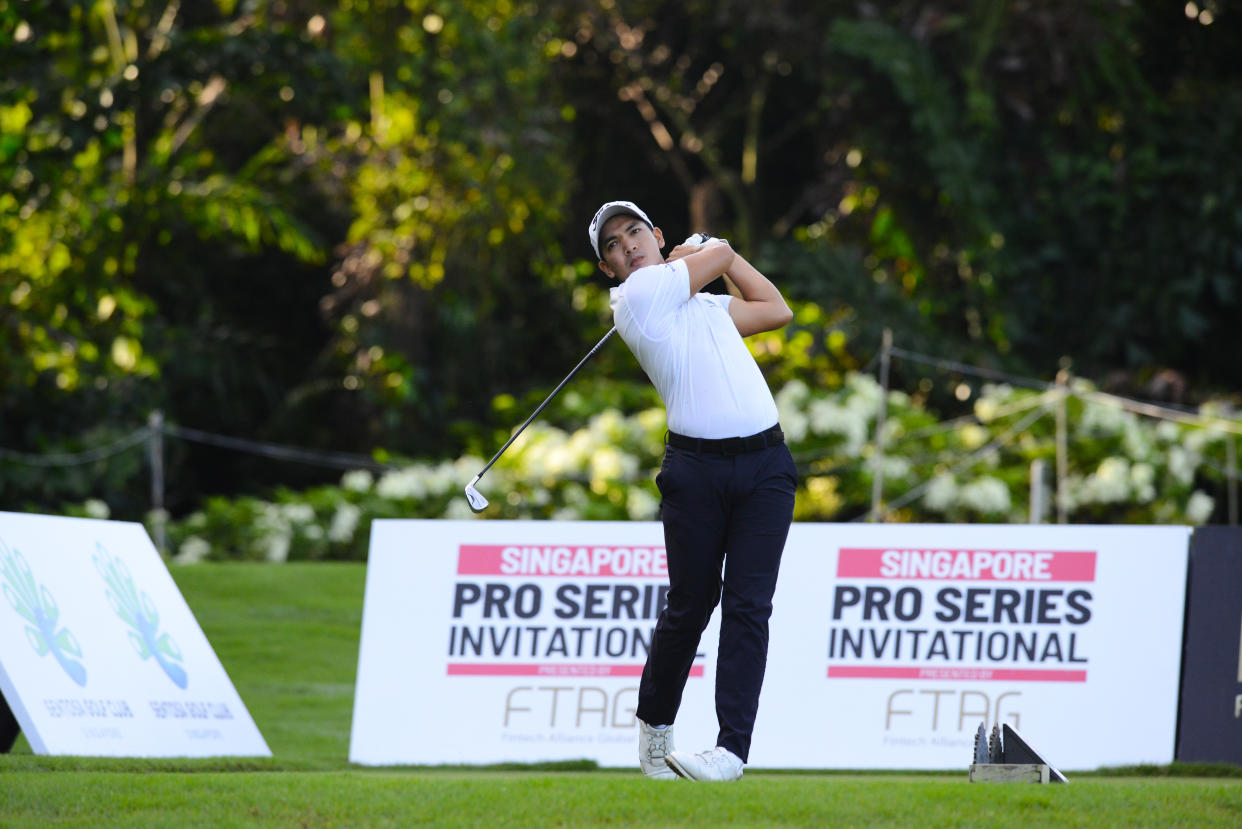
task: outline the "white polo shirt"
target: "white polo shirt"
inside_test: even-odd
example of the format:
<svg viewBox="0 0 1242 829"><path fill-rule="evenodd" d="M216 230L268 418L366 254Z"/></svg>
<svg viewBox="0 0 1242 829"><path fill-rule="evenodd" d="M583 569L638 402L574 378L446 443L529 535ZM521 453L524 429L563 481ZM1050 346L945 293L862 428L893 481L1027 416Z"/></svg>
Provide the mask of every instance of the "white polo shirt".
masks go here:
<svg viewBox="0 0 1242 829"><path fill-rule="evenodd" d="M766 382L727 310L732 297L700 293L690 296L688 268L683 260L642 267L609 292L616 328L656 388L666 407L669 430L692 437L715 438L749 436L777 424L778 411Z"/></svg>

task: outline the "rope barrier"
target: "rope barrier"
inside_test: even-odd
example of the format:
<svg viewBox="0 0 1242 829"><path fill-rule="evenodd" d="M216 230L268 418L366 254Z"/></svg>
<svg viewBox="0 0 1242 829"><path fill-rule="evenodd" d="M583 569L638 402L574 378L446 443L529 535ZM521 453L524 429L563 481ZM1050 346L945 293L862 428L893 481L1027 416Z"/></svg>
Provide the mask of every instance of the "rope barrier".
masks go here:
<svg viewBox="0 0 1242 829"><path fill-rule="evenodd" d="M225 436L187 427L165 424L160 431L163 435L208 445L284 460L345 469L365 468L378 471L400 468L397 464L383 463L366 456L347 453L316 450ZM37 454L0 448L0 460L33 467L65 467L85 465L109 458L140 445L151 439L153 432L152 427L140 427L122 438L104 446L77 453L57 453Z"/></svg>
<svg viewBox="0 0 1242 829"><path fill-rule="evenodd" d="M1092 403L1117 406L1132 413L1202 427L1213 427L1229 433L1242 435L1242 421L1217 416L1200 414L1160 404L1048 382L900 348L892 347L890 352L893 356L929 366L1045 392L1055 391ZM402 468L401 464L383 463L365 455L318 450L221 435L189 427L165 424L160 434L189 441L281 460L342 469L364 469L383 471ZM80 466L104 460L140 445L152 437L152 427L139 428L107 445L77 453L34 454L0 447L0 461L44 468ZM929 436L953 430L978 420L973 414L936 423L894 438L894 446ZM1040 404L1041 396L1019 402L997 410L994 420ZM806 464L833 456L812 451L799 453L797 462ZM876 362L874 355L867 368Z"/></svg>
<svg viewBox="0 0 1242 829"><path fill-rule="evenodd" d="M366 456L347 453L315 450L219 435L192 428L169 424L164 427L165 434L193 442L249 453L276 459L343 469L353 469L364 468L379 471L401 468L400 465L380 462Z"/></svg>
<svg viewBox="0 0 1242 829"><path fill-rule="evenodd" d="M892 355L918 363L974 376L1038 390L1047 390L1051 388L1058 388L1056 384L1010 374L997 370L967 364L952 360L922 354L895 347L889 349Z"/></svg>
<svg viewBox="0 0 1242 829"><path fill-rule="evenodd" d="M1029 378L898 348L892 346L890 354L918 363L970 375L1043 391L1063 389L1069 394L1083 401L1117 405L1133 413L1203 427L1215 427L1234 434L1242 434L1242 421L1215 415L1207 415L1188 409L1125 397L1101 391L1091 391Z"/></svg>
<svg viewBox="0 0 1242 829"><path fill-rule="evenodd" d="M8 449L0 448L0 459L19 464L36 467L65 467L86 465L115 456L148 440L151 431L146 427L140 427L124 437L104 446L77 453L63 453L31 454Z"/></svg>

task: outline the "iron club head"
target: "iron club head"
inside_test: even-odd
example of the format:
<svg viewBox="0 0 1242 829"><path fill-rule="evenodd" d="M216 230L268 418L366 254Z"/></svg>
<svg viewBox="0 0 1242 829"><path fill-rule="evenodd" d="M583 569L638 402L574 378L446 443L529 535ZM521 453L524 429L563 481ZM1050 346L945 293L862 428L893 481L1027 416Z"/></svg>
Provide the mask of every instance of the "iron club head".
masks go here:
<svg viewBox="0 0 1242 829"><path fill-rule="evenodd" d="M488 500L474 487L481 476L476 475L474 479L466 486L464 491L470 507L474 513L480 513L488 507Z"/></svg>

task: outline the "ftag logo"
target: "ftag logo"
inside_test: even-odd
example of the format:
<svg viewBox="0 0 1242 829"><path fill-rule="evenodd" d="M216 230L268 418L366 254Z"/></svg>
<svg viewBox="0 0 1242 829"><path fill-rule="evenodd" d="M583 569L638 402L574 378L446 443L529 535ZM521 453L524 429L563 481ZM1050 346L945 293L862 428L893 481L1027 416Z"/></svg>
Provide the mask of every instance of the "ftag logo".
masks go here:
<svg viewBox="0 0 1242 829"><path fill-rule="evenodd" d="M28 641L39 657L51 654L66 673L77 685L85 687L88 673L80 660L83 656L82 649L72 631L59 625L60 613L54 597L47 587L36 582L30 567L19 551L11 549L0 539L0 575L4 581L3 592L9 604L27 623L25 630Z"/></svg>

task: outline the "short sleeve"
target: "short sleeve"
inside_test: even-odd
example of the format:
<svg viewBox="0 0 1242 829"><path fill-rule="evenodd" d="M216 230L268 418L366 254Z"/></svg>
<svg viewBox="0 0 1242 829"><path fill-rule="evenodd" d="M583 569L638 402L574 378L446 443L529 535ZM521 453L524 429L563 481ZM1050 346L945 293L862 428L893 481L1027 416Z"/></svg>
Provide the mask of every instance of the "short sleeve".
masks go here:
<svg viewBox="0 0 1242 829"><path fill-rule="evenodd" d="M628 310L635 324L644 336L657 339L663 337L679 309L690 299L688 268L683 259L642 268L630 275L622 287Z"/></svg>

